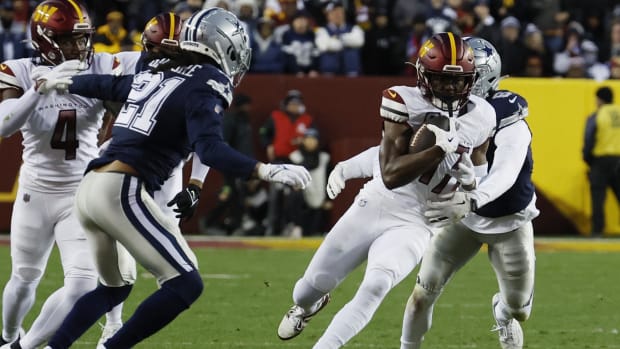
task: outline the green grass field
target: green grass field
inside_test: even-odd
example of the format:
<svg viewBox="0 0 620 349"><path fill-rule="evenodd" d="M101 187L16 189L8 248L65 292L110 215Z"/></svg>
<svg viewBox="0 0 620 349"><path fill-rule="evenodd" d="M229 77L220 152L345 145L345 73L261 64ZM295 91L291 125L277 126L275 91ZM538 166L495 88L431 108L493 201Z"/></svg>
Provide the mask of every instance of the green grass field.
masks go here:
<svg viewBox="0 0 620 349"><path fill-rule="evenodd" d="M195 250L200 261L201 271L206 285L204 293L194 306L166 328L142 344L137 348L311 348L338 309L352 297L361 279L363 268L358 269L333 294L333 302L311 322L302 335L288 342L281 342L276 335L276 329L282 316L291 304L291 289L314 252L308 250L222 249L200 248ZM536 291L532 316L524 325L526 348L563 348L585 349L620 348L620 277L618 273L620 254L606 252L538 252L537 257ZM433 327L426 337L425 348L431 349L462 348L500 348L495 333L490 332L493 322L489 302L497 287L494 276L485 254L481 253L457 275L447 288L436 307ZM349 348L398 348L403 307L414 282L415 271L390 294L365 330L345 347ZM61 283L62 276L57 255L55 252L39 289L37 301L25 325L30 324L45 298ZM141 270L136 286L125 307L125 319L142 299L155 289L155 282L149 274ZM9 248L3 245L0 249L0 284L4 286L10 271ZM73 347L92 349L100 333L99 327L94 327Z"/></svg>

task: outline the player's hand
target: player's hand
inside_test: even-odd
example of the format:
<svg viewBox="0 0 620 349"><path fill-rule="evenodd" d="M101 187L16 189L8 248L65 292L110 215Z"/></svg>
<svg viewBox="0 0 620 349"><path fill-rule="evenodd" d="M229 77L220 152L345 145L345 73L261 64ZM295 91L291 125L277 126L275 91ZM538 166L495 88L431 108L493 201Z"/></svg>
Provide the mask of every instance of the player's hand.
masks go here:
<svg viewBox="0 0 620 349"><path fill-rule="evenodd" d="M178 207L172 210L178 214L174 217L184 219L188 219L192 217L198 205L199 200L200 196L201 188L194 184L189 184L187 187L177 194L175 196L171 201L167 203L168 207L176 206Z"/></svg>
<svg viewBox="0 0 620 349"><path fill-rule="evenodd" d="M33 75L36 79L35 90L41 94L46 94L53 90L63 93L66 92L72 81L71 77L75 75L83 68L82 63L78 60L63 61L63 63L52 68L47 73L42 73L44 69L39 69L35 70Z"/></svg>
<svg viewBox="0 0 620 349"><path fill-rule="evenodd" d="M431 201L427 202L427 207L424 213L424 215L428 222L434 227L442 227L458 221L468 215L472 210L472 197L471 193L465 192L457 192L444 194L439 196L440 201Z"/></svg>
<svg viewBox="0 0 620 349"><path fill-rule="evenodd" d="M311 180L311 177L309 173L303 166L287 164L266 164L260 163L257 172L258 178L267 181L285 184L291 186L296 189L305 189L308 184Z"/></svg>
<svg viewBox="0 0 620 349"><path fill-rule="evenodd" d="M326 189L328 196L332 200L336 198L339 193L345 188L345 183L347 179L346 172L346 164L340 161L334 168L329 175Z"/></svg>
<svg viewBox="0 0 620 349"><path fill-rule="evenodd" d="M449 172L450 176L454 177L461 185L465 187L474 188L476 183L475 169L470 157L468 153L463 153L459 162L457 169L451 169Z"/></svg>
<svg viewBox="0 0 620 349"><path fill-rule="evenodd" d="M439 146L446 154L450 153L455 152L458 146L458 140L454 118L449 118L449 129L450 130L446 131L434 125L430 124L426 125L427 129L435 134L435 145Z"/></svg>

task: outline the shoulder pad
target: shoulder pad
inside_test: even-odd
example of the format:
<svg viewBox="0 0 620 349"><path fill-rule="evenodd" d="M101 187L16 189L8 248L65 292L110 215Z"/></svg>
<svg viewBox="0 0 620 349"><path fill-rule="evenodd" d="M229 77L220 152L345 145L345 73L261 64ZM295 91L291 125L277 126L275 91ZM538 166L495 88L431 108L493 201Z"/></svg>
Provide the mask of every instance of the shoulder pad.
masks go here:
<svg viewBox="0 0 620 349"><path fill-rule="evenodd" d="M208 86L210 86L217 96L221 97L226 103L226 107L228 107L232 101L233 88L231 79L222 72L211 65L203 65L200 73L201 79L205 79Z"/></svg>
<svg viewBox="0 0 620 349"><path fill-rule="evenodd" d="M1 63L0 66L0 89L9 88L21 88L16 76L12 69L5 63Z"/></svg>
<svg viewBox="0 0 620 349"><path fill-rule="evenodd" d="M528 116L528 103L523 97L518 94L505 90L499 90L487 98L487 100L494 108L496 112L497 122L497 128L498 130L524 118Z"/></svg>
<svg viewBox="0 0 620 349"><path fill-rule="evenodd" d="M400 123L405 122L409 119L409 115L404 101L400 94L393 88L383 90L381 103L380 110L380 116L383 118Z"/></svg>

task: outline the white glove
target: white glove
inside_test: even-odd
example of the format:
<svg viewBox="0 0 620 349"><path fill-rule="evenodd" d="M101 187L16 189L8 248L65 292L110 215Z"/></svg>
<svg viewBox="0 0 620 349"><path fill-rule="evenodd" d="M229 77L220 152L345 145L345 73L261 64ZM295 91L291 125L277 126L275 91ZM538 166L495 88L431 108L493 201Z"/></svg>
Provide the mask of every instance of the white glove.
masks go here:
<svg viewBox="0 0 620 349"><path fill-rule="evenodd" d="M463 186L475 186L476 176L475 172L475 168L468 153L462 153L460 161L458 164L458 169L450 169L450 176L454 177Z"/></svg>
<svg viewBox="0 0 620 349"><path fill-rule="evenodd" d="M41 76L35 76L38 78L34 89L41 94L46 94L53 90L57 90L59 93L63 93L67 91L68 87L72 82L71 77L77 74L83 67L82 63L78 60L69 60L71 61L66 61L61 64L54 67L46 73L41 74L42 70L37 70L36 73Z"/></svg>
<svg viewBox="0 0 620 349"><path fill-rule="evenodd" d="M282 183L291 186L296 189L305 189L308 184L311 180L310 174L303 166L287 164L263 164L261 163L258 168L257 174L260 179L271 182Z"/></svg>
<svg viewBox="0 0 620 349"><path fill-rule="evenodd" d="M449 118L449 129L450 130L446 131L434 125L430 124L426 125L427 129L435 134L436 142L435 140L435 145L439 146L446 154L451 153L456 151L458 146L458 140L454 118Z"/></svg>
<svg viewBox="0 0 620 349"><path fill-rule="evenodd" d="M456 192L439 195L439 198L443 201L431 201L427 202L427 207L424 215L430 224L434 227L442 227L458 221L469 214L472 210L473 203L472 202L473 195L468 192Z"/></svg>
<svg viewBox="0 0 620 349"><path fill-rule="evenodd" d="M326 189L328 196L332 200L336 198L339 193L345 188L345 183L348 178L346 177L345 173L346 165L342 162L338 162L329 175Z"/></svg>

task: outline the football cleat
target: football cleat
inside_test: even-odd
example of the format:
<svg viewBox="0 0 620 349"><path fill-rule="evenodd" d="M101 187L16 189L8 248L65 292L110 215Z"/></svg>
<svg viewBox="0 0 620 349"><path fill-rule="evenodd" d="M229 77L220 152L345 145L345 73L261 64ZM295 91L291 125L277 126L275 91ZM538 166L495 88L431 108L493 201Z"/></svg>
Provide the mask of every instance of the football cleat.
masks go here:
<svg viewBox="0 0 620 349"><path fill-rule="evenodd" d="M304 329L313 316L314 316L328 304L330 300L330 295L326 294L315 305L315 310L308 314L300 307L294 304L284 316L278 328L278 337L282 340L289 340L299 335Z"/></svg>
<svg viewBox="0 0 620 349"><path fill-rule="evenodd" d="M116 323L112 324L106 323L106 324L103 328L102 334L97 344L97 349L105 349L104 343L110 338L122 327L122 323Z"/></svg>
<svg viewBox="0 0 620 349"><path fill-rule="evenodd" d="M11 344L15 342L19 342L19 340L25 336L25 330L22 328L20 328L18 334L17 338L12 341L8 341L3 338L4 337L0 336L0 348L3 349L7 349L11 348Z"/></svg>
<svg viewBox="0 0 620 349"><path fill-rule="evenodd" d="M520 323L514 318L506 322L504 321L498 321L495 312L496 306L500 301L500 294L496 293L493 297L492 304L492 310L496 323L496 324L491 331L498 332L500 345L502 349L523 349L523 332Z"/></svg>

